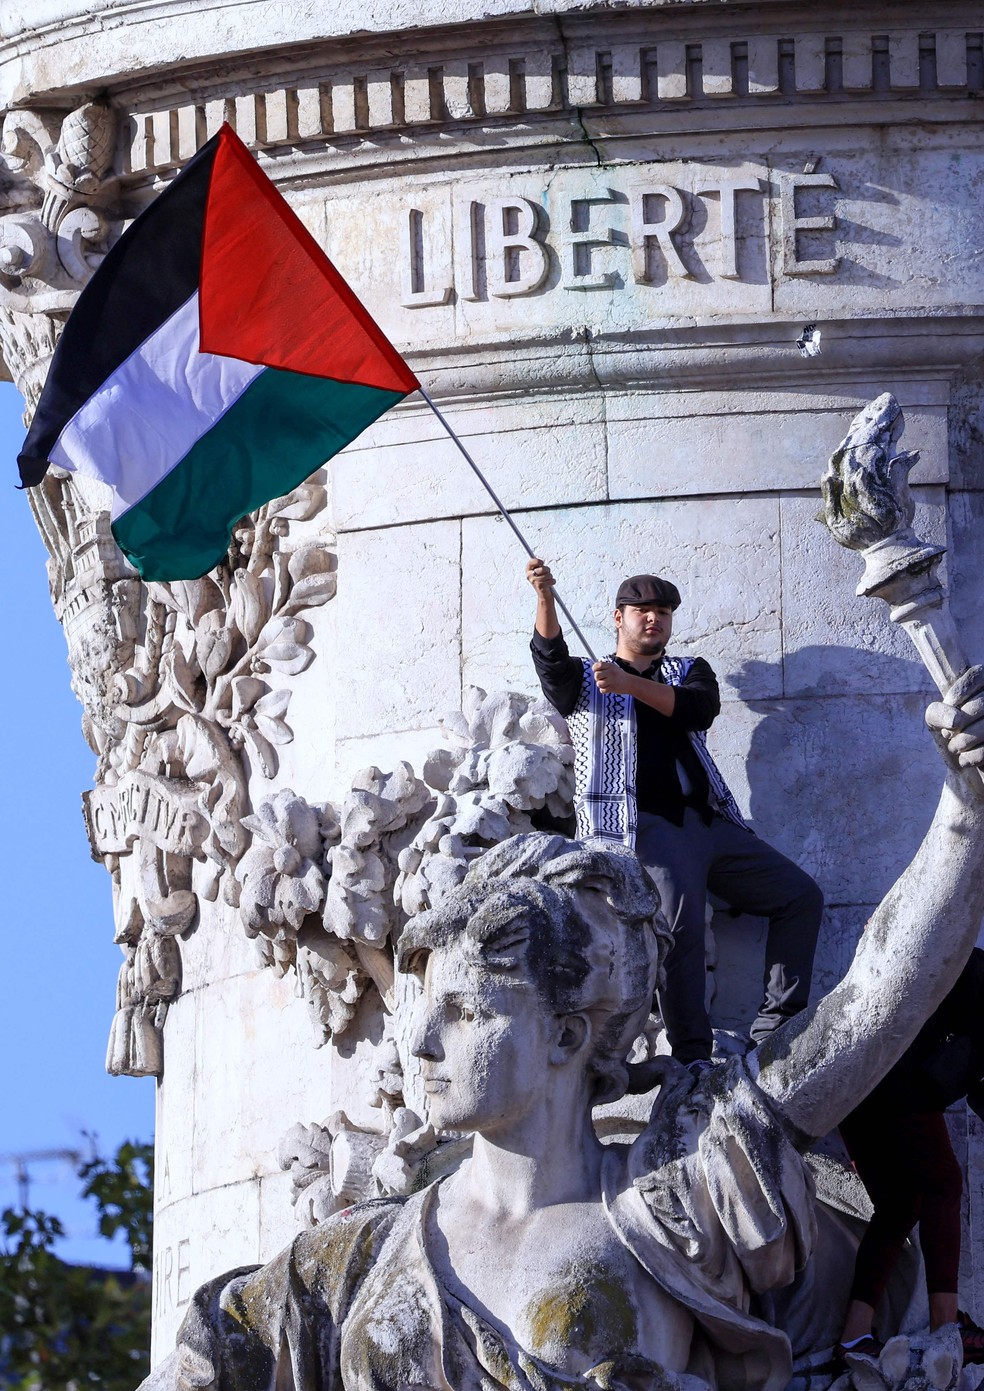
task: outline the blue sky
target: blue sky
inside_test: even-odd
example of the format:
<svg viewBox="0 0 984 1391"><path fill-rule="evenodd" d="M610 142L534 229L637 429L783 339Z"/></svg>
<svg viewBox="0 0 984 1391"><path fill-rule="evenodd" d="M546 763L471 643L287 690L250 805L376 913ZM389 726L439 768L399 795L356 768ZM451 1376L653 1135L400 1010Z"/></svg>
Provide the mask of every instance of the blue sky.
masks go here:
<svg viewBox="0 0 984 1391"><path fill-rule="evenodd" d="M109 1152L125 1139L151 1139L154 1120L154 1080L108 1077L103 1066L121 953L112 940L111 878L90 858L80 810L80 793L91 786L95 760L80 733L80 708L71 690L65 643L49 602L44 550L24 493L16 491L16 455L23 439L22 398L12 385L0 382L0 441L3 487L0 509L0 599L7 614L0 691L0 729L4 794L0 802L0 854L5 912L1 936L5 986L0 1022L0 1155L48 1149L86 1149L83 1131L97 1133L100 1150ZM78 1184L69 1165L61 1162L29 1163L31 1205L59 1215L69 1234L59 1250L66 1259L126 1265L125 1246L108 1243L95 1232L94 1209L77 1199ZM0 1161L0 1208L17 1202L14 1166Z"/></svg>

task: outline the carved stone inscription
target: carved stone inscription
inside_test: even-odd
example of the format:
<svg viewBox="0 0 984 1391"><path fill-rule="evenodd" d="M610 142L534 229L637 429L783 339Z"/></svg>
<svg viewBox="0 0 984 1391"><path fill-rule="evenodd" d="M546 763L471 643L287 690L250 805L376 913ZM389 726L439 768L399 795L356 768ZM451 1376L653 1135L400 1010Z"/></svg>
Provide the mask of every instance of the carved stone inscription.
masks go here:
<svg viewBox="0 0 984 1391"><path fill-rule="evenodd" d="M191 1278L191 1243L189 1238L181 1238L155 1253L153 1284L154 1318L158 1319L187 1305L193 1290Z"/></svg>
<svg viewBox="0 0 984 1391"><path fill-rule="evenodd" d="M570 292L609 290L633 285L662 288L661 307L676 300L693 304L700 296L696 287L705 287L703 297L718 303L722 281L766 289L777 276L830 275L837 271L834 205L839 183L830 172L772 173L764 166L749 164L724 169L697 163L612 167L587 176L583 171L562 171L541 189L525 188L526 180L513 180L517 192L493 197L483 185L419 194L401 216L402 303L407 307L444 305L459 300L509 299L555 289Z"/></svg>
<svg viewBox="0 0 984 1391"><path fill-rule="evenodd" d="M115 787L97 787L83 795L92 846L97 855L128 853L137 839L146 838L158 848L174 855L193 856L200 850L208 834L209 825L198 809L201 787L192 783L180 784L174 779L164 779L136 770L126 775Z"/></svg>

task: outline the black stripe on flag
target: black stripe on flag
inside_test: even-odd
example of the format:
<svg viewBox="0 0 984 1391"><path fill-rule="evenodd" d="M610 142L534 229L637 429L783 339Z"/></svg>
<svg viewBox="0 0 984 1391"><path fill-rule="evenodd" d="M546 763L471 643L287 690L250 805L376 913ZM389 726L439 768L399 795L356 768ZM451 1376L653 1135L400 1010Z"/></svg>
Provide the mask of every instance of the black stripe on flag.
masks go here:
<svg viewBox="0 0 984 1391"><path fill-rule="evenodd" d="M112 247L80 295L58 343L32 424L18 459L23 487L40 483L48 467L48 457L64 427L110 375L199 288L204 218L218 135L209 140L162 193L139 216Z"/></svg>

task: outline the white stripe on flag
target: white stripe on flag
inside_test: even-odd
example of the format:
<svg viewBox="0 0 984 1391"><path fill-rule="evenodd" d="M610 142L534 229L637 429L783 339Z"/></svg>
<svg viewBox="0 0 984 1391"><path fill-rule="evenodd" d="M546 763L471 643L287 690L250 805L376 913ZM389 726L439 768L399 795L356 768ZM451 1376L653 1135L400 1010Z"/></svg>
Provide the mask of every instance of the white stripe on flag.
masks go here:
<svg viewBox="0 0 984 1391"><path fill-rule="evenodd" d="M197 291L102 384L66 425L50 456L51 462L108 484L114 495L112 514L114 519L139 502L182 460L194 445L224 414L265 369L245 361L199 352L199 308Z"/></svg>

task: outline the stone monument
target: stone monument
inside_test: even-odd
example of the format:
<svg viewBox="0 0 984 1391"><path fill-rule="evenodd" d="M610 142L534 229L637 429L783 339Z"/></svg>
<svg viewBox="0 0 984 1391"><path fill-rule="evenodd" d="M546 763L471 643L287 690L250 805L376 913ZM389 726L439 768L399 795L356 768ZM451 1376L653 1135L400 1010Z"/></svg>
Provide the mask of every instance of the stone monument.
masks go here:
<svg viewBox="0 0 984 1391"><path fill-rule="evenodd" d="M862 924L918 849L939 784L938 758L919 726L928 683L905 638L855 587L852 563L815 524L817 474L862 404L890 390L907 413L919 534L944 547L952 610L968 654L981 653L981 117L972 98L984 85L980 8L964 1L845 7L804 2L594 5L494 0L454 8L253 3L8 5L1 36L0 343L30 411L74 297L114 238L224 119L232 124L422 378L554 572L595 649L602 652L617 579L645 567L673 575L686 597L677 630L717 667L727 698L711 739L755 826L817 876L830 904L815 990L824 996L847 970ZM116 550L98 487L53 475L29 497L50 554L49 577L96 766L85 809L91 846L112 875L114 928L124 956L107 1060L111 1071L158 1077L155 1359L166 1355L197 1287L223 1270L271 1259L297 1229L355 1199L452 1168L465 1142L421 1134L425 1094L402 1007L414 979L394 970L393 941L405 922L455 890L480 852L567 813L571 755L559 723L533 696L522 554L422 402L411 397L306 485L241 522L227 563L199 582L143 586ZM746 1022L760 924L718 923L715 1022L727 1031ZM956 1117L967 1156L966 1304L984 1317L984 1274L971 1256L984 1212L975 1122Z"/></svg>
<svg viewBox="0 0 984 1391"><path fill-rule="evenodd" d="M420 981L408 1050L419 1061L431 1128L473 1136L472 1153L449 1178L427 1182L412 1196L357 1204L320 1224L261 1270L237 1270L202 1287L179 1333L177 1348L145 1384L147 1389L207 1386L223 1391L287 1384L301 1391L364 1387L662 1386L688 1391L721 1385L779 1391L813 1350L800 1301L791 1300L773 1327L757 1301L799 1280L814 1300L836 1295L817 1275L823 1256L813 1181L798 1152L827 1133L901 1053L956 979L984 915L984 782L976 767L958 773L956 759L936 817L916 858L871 918L844 982L749 1053L708 1069L699 1080L672 1058L634 1065L626 1061L646 1024L662 960L672 940L655 894L632 851L540 834L513 837L476 859L459 888L411 919L398 940L397 967ZM634 1070L658 1085L646 1100L647 1124L631 1145L600 1143L591 1118L595 1106L621 1101ZM960 1362L944 1331L915 1369L941 1390L954 1385ZM973 697L984 691L984 668L977 666L963 683ZM866 1367L845 1374L860 1390Z"/></svg>

